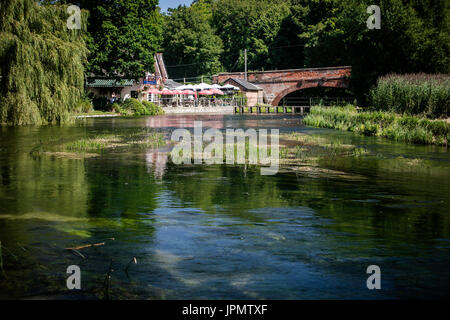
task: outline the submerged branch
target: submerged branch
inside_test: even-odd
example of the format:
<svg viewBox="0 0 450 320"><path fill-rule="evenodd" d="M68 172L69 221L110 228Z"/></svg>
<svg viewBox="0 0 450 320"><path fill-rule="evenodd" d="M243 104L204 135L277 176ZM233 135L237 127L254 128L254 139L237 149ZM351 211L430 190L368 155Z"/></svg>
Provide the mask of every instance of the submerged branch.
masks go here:
<svg viewBox="0 0 450 320"><path fill-rule="evenodd" d="M67 250L80 250L86 248L93 247L102 246L106 244L105 242L101 242L101 243L90 244L78 246L76 247L71 247L65 249ZM109 238L105 240L115 240L115 238Z"/></svg>

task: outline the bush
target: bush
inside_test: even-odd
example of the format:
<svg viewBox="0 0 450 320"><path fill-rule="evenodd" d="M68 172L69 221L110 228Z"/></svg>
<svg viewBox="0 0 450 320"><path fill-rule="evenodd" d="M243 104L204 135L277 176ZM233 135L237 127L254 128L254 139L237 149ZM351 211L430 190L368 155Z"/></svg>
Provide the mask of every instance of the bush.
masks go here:
<svg viewBox="0 0 450 320"><path fill-rule="evenodd" d="M150 102L146 101L141 102L133 98L131 98L124 101L121 105L117 104L113 105L117 111L124 115L130 116L135 115L133 116L152 115L159 115L164 114L164 111L158 106Z"/></svg>
<svg viewBox="0 0 450 320"><path fill-rule="evenodd" d="M136 99L132 98L128 98L130 99L125 100L122 105L122 109L126 110L136 116L147 115L149 114L149 112L144 106L141 102Z"/></svg>
<svg viewBox="0 0 450 320"><path fill-rule="evenodd" d="M376 87L370 91L370 102L374 109L379 110L389 111L401 114L418 115L434 118L443 117L450 117L450 112L449 108L450 102L450 76L442 74L408 74L402 75L393 74L379 78Z"/></svg>
<svg viewBox="0 0 450 320"><path fill-rule="evenodd" d="M147 101L143 101L142 103L147 110L148 110L150 115L163 115L164 113L163 109L159 106L153 103Z"/></svg>
<svg viewBox="0 0 450 320"><path fill-rule="evenodd" d="M93 104L91 100L87 97L82 97L78 103L77 112L82 113L89 113L89 112L93 111Z"/></svg>

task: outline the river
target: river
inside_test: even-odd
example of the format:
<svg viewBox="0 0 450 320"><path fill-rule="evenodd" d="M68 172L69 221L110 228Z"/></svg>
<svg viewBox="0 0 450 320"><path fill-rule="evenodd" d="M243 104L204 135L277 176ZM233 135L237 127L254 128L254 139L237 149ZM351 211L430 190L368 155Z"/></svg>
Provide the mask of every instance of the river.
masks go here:
<svg viewBox="0 0 450 320"><path fill-rule="evenodd" d="M101 118L82 120L68 126L0 128L0 238L6 278L0 279L0 298L74 299L95 298L107 295L114 299L367 299L448 298L450 291L450 156L447 148L404 144L375 137L366 137L347 132L305 127L300 116L294 115L175 115L135 118ZM346 173L340 175L282 170L275 176L263 176L257 168L234 165L176 165L167 160L164 150L144 149L133 152L107 152L93 158L36 157L30 153L36 146L74 140L92 133L130 128L150 127L168 133L177 128L192 127L194 120L203 120L203 128L278 128L282 132L300 132L362 147L368 152L360 157L342 157L320 161L320 168ZM82 291L70 291L66 288L67 268L77 264L81 271ZM368 290L366 268L375 264L381 269L381 290ZM88 244L102 244L78 250L79 254L64 248ZM109 270L111 278L105 290L105 276Z"/></svg>

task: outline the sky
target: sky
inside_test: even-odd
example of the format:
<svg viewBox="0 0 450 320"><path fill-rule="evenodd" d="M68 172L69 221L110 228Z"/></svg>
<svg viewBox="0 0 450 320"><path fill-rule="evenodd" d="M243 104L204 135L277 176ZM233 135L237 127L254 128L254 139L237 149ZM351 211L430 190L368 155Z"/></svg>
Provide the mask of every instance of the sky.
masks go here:
<svg viewBox="0 0 450 320"><path fill-rule="evenodd" d="M162 12L166 12L168 8L175 8L179 6L177 5L183 5L181 4L190 5L192 2L192 0L159 0L159 5L162 10Z"/></svg>

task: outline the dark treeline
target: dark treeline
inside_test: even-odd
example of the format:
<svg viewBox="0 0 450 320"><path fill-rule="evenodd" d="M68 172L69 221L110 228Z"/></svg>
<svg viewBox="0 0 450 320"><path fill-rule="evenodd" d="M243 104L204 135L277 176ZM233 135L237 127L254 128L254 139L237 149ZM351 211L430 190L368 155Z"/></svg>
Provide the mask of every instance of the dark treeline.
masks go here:
<svg viewBox="0 0 450 320"><path fill-rule="evenodd" d="M244 49L248 50L248 70L260 70L348 65L353 66L352 88L363 101L379 76L391 73L439 72L447 74L450 70L450 3L446 1L424 0L289 0L196 0L190 7L182 6L170 10L164 17L164 33L163 46L169 74L172 78L179 78L213 74L222 71L244 71ZM381 29L369 30L366 23L369 16L367 7L374 4L379 5L381 10Z"/></svg>

